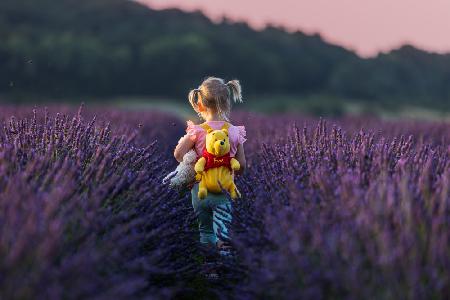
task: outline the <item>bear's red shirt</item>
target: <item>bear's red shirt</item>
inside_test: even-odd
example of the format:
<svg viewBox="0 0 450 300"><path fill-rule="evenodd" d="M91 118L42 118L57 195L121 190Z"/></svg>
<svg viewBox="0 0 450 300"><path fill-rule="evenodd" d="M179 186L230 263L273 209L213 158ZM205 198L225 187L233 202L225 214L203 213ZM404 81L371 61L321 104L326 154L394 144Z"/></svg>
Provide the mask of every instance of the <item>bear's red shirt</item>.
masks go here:
<svg viewBox="0 0 450 300"><path fill-rule="evenodd" d="M215 156L215 155L210 153L205 149L204 149L202 157L206 158L206 163L204 168L204 172L205 171L211 168L216 168L221 166L225 166L229 168L231 171L231 165L230 161L231 161L230 153L228 153L220 157Z"/></svg>

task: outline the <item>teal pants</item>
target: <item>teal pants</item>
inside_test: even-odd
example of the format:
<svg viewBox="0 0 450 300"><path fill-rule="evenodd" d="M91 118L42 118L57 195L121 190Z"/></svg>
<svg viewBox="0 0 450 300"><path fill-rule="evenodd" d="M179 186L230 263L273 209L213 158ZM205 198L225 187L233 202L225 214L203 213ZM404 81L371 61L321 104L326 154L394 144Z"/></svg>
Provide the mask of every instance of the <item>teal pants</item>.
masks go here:
<svg viewBox="0 0 450 300"><path fill-rule="evenodd" d="M224 194L210 193L209 191L207 197L203 199L198 199L198 183L196 183L191 190L192 198L192 203L194 210L198 217L198 224L200 235L200 242L204 244L210 244L215 245L219 238L222 237L229 239L229 232L228 227L232 220L231 211L232 208L230 200Z"/></svg>

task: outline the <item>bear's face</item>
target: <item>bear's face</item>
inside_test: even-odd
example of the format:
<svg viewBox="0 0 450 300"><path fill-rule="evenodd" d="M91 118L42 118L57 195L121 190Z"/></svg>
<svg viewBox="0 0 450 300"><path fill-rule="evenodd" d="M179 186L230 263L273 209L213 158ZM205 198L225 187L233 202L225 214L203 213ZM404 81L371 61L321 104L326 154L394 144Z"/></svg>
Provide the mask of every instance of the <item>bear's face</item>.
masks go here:
<svg viewBox="0 0 450 300"><path fill-rule="evenodd" d="M219 157L229 153L230 149L230 144L228 134L228 130L226 129L223 129L219 130L209 130L206 136L206 151Z"/></svg>

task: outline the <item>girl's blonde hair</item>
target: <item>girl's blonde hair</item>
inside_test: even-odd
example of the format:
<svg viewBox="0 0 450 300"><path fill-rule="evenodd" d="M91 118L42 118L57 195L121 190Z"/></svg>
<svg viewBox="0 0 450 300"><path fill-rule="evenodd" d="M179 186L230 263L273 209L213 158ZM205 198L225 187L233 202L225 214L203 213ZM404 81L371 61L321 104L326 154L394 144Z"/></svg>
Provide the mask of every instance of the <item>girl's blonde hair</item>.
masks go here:
<svg viewBox="0 0 450 300"><path fill-rule="evenodd" d="M220 117L229 122L229 117L231 109L232 101L242 103L241 85L238 80L232 80L226 83L223 79L214 77L209 77L204 80L200 86L196 89L191 90L188 95L189 101L194 109L202 119L203 117L199 109L199 94L201 98L202 105L209 110L215 111Z"/></svg>

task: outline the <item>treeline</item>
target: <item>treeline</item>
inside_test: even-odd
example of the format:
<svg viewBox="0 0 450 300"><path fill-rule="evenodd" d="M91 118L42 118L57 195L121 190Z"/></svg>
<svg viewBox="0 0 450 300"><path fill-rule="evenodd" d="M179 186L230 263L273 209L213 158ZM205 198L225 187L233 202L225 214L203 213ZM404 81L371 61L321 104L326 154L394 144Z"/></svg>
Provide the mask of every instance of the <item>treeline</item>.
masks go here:
<svg viewBox="0 0 450 300"><path fill-rule="evenodd" d="M446 103L450 95L450 56L430 54L408 46L373 59L362 59L349 50L324 42L319 35L307 35L301 32L289 33L280 28L269 27L261 31L255 31L244 23L233 23L225 19L219 23L214 23L201 13L186 13L176 9L157 11L129 0L1 0L0 8L0 93L31 93L55 96L83 95L108 96L120 94L182 96L190 88L194 87L204 76L212 74L228 78L236 77L242 80L247 93L277 93L290 94L331 93L346 97L370 100L390 98L403 99L418 98L435 103Z"/></svg>

